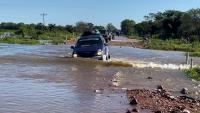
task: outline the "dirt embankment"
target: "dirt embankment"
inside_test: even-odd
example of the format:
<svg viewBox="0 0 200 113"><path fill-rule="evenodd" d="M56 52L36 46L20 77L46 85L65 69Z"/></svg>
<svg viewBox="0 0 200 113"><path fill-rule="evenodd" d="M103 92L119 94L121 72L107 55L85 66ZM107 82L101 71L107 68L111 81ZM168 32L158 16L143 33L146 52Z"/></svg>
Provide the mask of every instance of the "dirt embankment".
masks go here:
<svg viewBox="0 0 200 113"><path fill-rule="evenodd" d="M109 45L116 46L126 46L136 48L145 48L145 45L143 41L142 40L132 39L129 39L125 40L113 40L109 42Z"/></svg>
<svg viewBox="0 0 200 113"><path fill-rule="evenodd" d="M77 40L74 38L73 38L70 40L64 41L67 43L65 44L74 45L75 44Z"/></svg>
<svg viewBox="0 0 200 113"><path fill-rule="evenodd" d="M132 110L127 111L127 113L136 112L140 112L136 109L145 109L150 110L155 113L196 113L200 112L200 101L199 101L187 96L180 96L176 97L174 96L169 92L161 88L158 88L158 89L154 91L146 90L138 90L140 89L135 90L131 90L127 91L127 95L131 105L133 105L133 107L137 107Z"/></svg>

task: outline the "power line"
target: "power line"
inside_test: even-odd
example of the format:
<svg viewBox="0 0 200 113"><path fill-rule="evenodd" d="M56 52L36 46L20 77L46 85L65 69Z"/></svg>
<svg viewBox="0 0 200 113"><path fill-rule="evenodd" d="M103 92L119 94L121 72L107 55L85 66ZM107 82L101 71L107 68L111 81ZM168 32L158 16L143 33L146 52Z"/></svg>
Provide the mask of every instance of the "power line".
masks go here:
<svg viewBox="0 0 200 113"><path fill-rule="evenodd" d="M42 16L43 22L44 27L45 25L45 16L47 16L47 14L45 13L41 13L43 14L39 14Z"/></svg>

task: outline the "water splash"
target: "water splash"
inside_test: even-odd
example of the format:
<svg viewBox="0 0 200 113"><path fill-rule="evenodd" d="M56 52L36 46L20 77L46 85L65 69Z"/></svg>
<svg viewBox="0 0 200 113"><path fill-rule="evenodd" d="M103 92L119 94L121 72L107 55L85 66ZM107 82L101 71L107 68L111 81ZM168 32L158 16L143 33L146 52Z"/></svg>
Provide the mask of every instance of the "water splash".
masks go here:
<svg viewBox="0 0 200 113"><path fill-rule="evenodd" d="M180 70L189 69L190 67L190 65L182 64L170 64L172 63L166 64L161 64L153 62L149 62L139 61L135 60L135 61L129 59L117 58L112 58L112 62L121 62L125 63L130 64L133 66L131 67L142 68L156 68L167 69ZM196 67L196 66L197 65L193 66Z"/></svg>

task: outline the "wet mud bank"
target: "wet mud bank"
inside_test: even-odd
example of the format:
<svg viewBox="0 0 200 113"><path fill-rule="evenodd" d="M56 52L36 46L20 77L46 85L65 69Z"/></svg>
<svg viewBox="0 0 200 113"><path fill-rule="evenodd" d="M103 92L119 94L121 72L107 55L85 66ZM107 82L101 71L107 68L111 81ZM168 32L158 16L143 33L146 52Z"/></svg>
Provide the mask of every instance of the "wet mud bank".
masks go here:
<svg viewBox="0 0 200 113"><path fill-rule="evenodd" d="M139 112L138 108L139 109L147 109L152 111L150 112L159 113L196 113L200 111L200 101L190 97L183 95L185 96L174 96L169 92L165 90L161 89L158 89L154 91L147 90L143 89L139 90L131 90L127 91L127 95L130 102L130 105L134 106L132 110L129 111L132 112Z"/></svg>

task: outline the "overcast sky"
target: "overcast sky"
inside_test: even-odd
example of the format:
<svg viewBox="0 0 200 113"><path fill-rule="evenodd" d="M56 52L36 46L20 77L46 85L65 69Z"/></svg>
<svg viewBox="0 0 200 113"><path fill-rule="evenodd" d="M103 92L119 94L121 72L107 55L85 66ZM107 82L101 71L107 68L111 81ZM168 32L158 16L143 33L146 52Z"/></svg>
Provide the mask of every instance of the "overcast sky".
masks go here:
<svg viewBox="0 0 200 113"><path fill-rule="evenodd" d="M112 23L119 28L121 20L128 19L132 19L138 22L144 20L144 16L150 14L148 13L169 10L175 10L186 11L192 8L200 8L200 0L0 0L0 22L16 22L33 23L37 23L42 22L42 17L39 15L43 12L49 14L46 18L47 23L54 23L59 25L74 24L78 21L92 22L97 25L105 25L108 23Z"/></svg>

